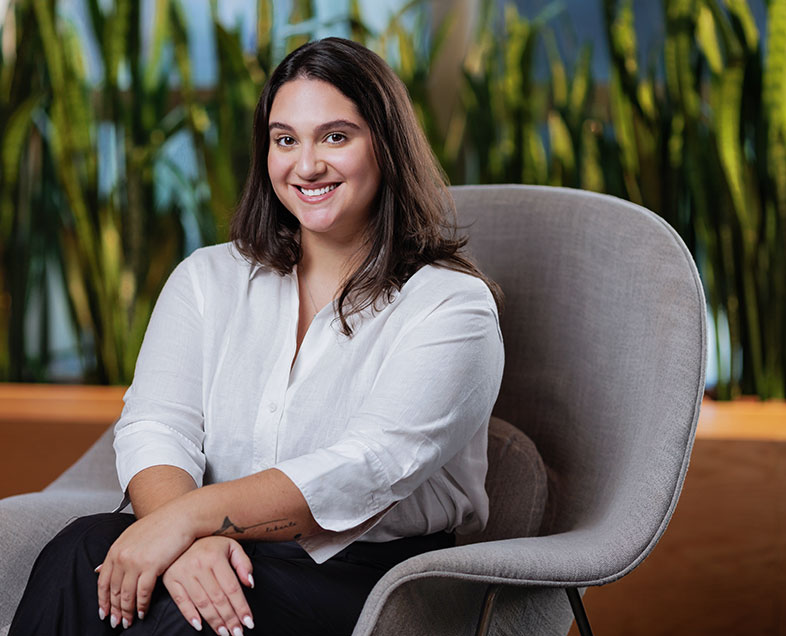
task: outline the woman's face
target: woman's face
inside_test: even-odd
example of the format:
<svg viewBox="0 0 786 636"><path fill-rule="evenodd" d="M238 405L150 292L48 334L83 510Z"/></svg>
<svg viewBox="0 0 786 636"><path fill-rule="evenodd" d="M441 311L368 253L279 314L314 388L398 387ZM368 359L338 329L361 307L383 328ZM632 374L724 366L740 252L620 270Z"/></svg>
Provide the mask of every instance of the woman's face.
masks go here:
<svg viewBox="0 0 786 636"><path fill-rule="evenodd" d="M318 80L300 78L282 84L273 101L269 118L269 133L268 172L275 192L282 203L300 222L302 241L320 238L343 243L359 243L363 237L381 181L380 170L375 157L370 129L352 102L331 84Z"/></svg>

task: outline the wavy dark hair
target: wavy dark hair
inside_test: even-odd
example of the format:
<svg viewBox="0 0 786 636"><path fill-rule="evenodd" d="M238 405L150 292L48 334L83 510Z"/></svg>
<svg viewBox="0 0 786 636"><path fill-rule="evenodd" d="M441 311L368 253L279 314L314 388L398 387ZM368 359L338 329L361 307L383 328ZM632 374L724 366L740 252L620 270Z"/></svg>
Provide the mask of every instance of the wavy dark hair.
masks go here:
<svg viewBox="0 0 786 636"><path fill-rule="evenodd" d="M320 80L332 85L353 102L370 129L381 178L376 208L372 213L366 233L367 257L346 279L336 302L343 333L352 335L349 317L369 307L376 307L378 301L388 302L410 277L424 265L435 264L480 278L488 285L499 308L503 295L498 286L484 275L462 251L468 240L457 232L455 206L446 186L446 179L418 123L406 88L390 67L376 54L353 41L332 37L305 44L288 55L271 74L262 92L255 110L251 167L238 208L232 220L230 236L245 257L287 275L300 260L299 223L275 195L267 170L267 157L269 149L269 116L275 96L283 84L299 78Z"/></svg>

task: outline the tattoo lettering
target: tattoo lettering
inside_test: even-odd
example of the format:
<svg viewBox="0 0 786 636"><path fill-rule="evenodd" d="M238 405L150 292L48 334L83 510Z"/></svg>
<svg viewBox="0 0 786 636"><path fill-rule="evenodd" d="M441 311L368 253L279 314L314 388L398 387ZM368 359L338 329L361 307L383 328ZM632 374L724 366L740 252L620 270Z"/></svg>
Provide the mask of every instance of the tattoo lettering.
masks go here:
<svg viewBox="0 0 786 636"><path fill-rule="evenodd" d="M265 533L276 532L297 526L294 521L281 520L285 522L280 525L277 523L273 523L273 525L265 528Z"/></svg>
<svg viewBox="0 0 786 636"><path fill-rule="evenodd" d="M237 534L242 534L251 529L262 526L267 526L264 531L267 533L288 529L296 526L296 522L285 518L265 521L247 526L239 526L233 522L226 516L220 528L211 534L214 536Z"/></svg>

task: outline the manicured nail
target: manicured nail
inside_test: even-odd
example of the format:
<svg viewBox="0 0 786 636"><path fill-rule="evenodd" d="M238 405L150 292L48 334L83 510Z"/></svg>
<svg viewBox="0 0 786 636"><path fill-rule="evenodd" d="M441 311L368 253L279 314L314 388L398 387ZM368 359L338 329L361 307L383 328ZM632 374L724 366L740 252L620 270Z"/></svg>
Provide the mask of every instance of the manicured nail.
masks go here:
<svg viewBox="0 0 786 636"><path fill-rule="evenodd" d="M99 608L98 612L100 620L102 621L106 618L106 614L102 608Z"/></svg>
<svg viewBox="0 0 786 636"><path fill-rule="evenodd" d="M248 582L251 588L253 589L254 587L254 581L253 577L249 572L248 577Z"/></svg>
<svg viewBox="0 0 786 636"><path fill-rule="evenodd" d="M243 622L249 629L253 629L254 627L254 623L252 618L249 614L243 618Z"/></svg>
<svg viewBox="0 0 786 636"><path fill-rule="evenodd" d="M145 615L144 611L139 610L138 613L138 618L141 620L143 620Z"/></svg>
<svg viewBox="0 0 786 636"><path fill-rule="evenodd" d="M119 621L117 617L113 614L112 614L110 618L110 624L113 629L116 628L119 623Z"/></svg>
<svg viewBox="0 0 786 636"><path fill-rule="evenodd" d="M238 627L233 628L232 632L233 636L243 636L243 631L241 627L237 626Z"/></svg>
<svg viewBox="0 0 786 636"><path fill-rule="evenodd" d="M95 573L99 573L102 566L100 563L94 570Z"/></svg>
<svg viewBox="0 0 786 636"><path fill-rule="evenodd" d="M200 620L196 618L193 618L190 622L196 631L202 631L202 624Z"/></svg>
<svg viewBox="0 0 786 636"><path fill-rule="evenodd" d="M218 632L219 636L229 636L229 632L228 630L225 626L221 626L220 628L219 626Z"/></svg>

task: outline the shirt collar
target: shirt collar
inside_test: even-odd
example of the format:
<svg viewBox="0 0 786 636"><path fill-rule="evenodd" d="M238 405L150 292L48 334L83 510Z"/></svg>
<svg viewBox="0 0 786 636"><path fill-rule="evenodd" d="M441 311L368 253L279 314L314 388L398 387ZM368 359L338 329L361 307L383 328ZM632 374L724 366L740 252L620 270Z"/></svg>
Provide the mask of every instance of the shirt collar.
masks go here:
<svg viewBox="0 0 786 636"><path fill-rule="evenodd" d="M250 263L249 276L249 280L253 278L257 271L258 271L262 268L261 264L255 261Z"/></svg>
<svg viewBox="0 0 786 636"><path fill-rule="evenodd" d="M258 271L265 269L265 266L258 262L249 262L249 270L248 279L251 280L255 276ZM292 271L288 275L296 274L297 269L297 265L294 265Z"/></svg>

